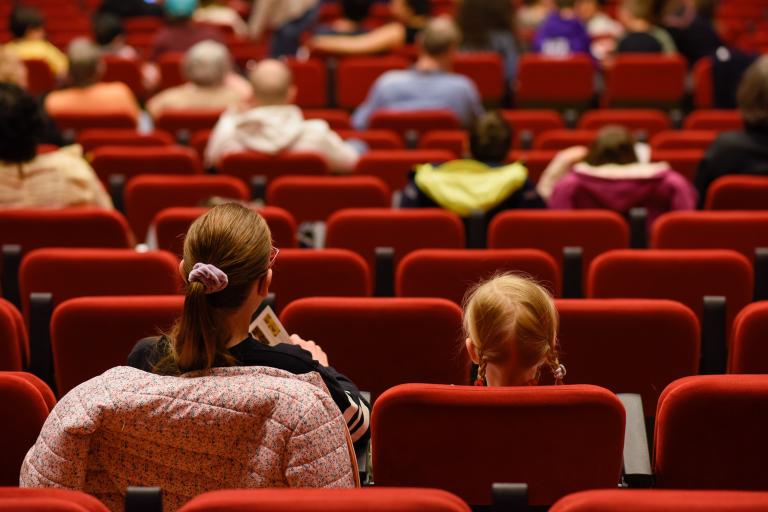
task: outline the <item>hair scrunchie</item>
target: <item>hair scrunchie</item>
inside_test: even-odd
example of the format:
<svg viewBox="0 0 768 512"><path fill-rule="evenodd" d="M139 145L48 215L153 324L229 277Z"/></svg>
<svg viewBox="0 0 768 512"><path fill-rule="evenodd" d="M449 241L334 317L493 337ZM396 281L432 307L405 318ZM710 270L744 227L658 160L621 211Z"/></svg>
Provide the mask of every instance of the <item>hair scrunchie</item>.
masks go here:
<svg viewBox="0 0 768 512"><path fill-rule="evenodd" d="M228 275L212 264L206 264L197 262L194 266L188 277L188 282L199 282L203 284L206 294L214 293L222 290L228 286Z"/></svg>

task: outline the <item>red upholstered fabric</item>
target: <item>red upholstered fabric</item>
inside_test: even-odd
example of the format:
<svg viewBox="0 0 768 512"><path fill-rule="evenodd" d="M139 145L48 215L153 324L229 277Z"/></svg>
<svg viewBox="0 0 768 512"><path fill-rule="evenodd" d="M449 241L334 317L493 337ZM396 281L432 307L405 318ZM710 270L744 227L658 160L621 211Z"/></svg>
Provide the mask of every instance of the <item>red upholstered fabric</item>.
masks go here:
<svg viewBox="0 0 768 512"><path fill-rule="evenodd" d="M442 150L449 151L453 154L454 158L462 158L469 149L469 142L467 133L460 130L432 130L422 135L419 139L418 148L426 150Z"/></svg>
<svg viewBox="0 0 768 512"><path fill-rule="evenodd" d="M549 253L556 261L562 262L563 247L576 246L583 248L585 270L596 256L608 250L629 247L629 231L625 221L620 215L614 212L602 210L557 211L537 210L518 210L503 212L496 216L489 225L488 244L489 248L537 248Z"/></svg>
<svg viewBox="0 0 768 512"><path fill-rule="evenodd" d="M0 371L20 371L24 366L28 358L29 347L25 329L21 315L14 305L4 299L0 299Z"/></svg>
<svg viewBox="0 0 768 512"><path fill-rule="evenodd" d="M79 384L102 373L112 367L126 364L128 354L139 339L165 332L171 327L173 322L182 312L184 297L180 295L167 296L159 295L141 295L137 296L80 297L65 301L55 308L51 323L51 341L57 391L62 396Z"/></svg>
<svg viewBox="0 0 768 512"><path fill-rule="evenodd" d="M53 248L35 250L24 257L20 270L20 288L24 314L28 314L30 292L49 292L53 294L54 305L68 299L81 296L124 295L158 295L179 293L181 280L178 270L178 259L172 254L165 251L137 252L131 249L102 249Z"/></svg>
<svg viewBox="0 0 768 512"><path fill-rule="evenodd" d="M26 68L27 76L27 90L34 95L40 95L48 92L52 90L56 87L56 77L46 61L42 59L26 59L22 61Z"/></svg>
<svg viewBox="0 0 768 512"><path fill-rule="evenodd" d="M616 396L603 388L581 385L494 388L414 384L407 384L390 390L375 403L372 418L372 443L374 470L377 485L399 485L437 487L453 492L472 505L488 505L491 501L491 483L496 482L527 482L530 505L548 505L570 492L595 488L616 488L621 470L625 416L624 409Z"/></svg>
<svg viewBox="0 0 768 512"><path fill-rule="evenodd" d="M146 174L201 174L203 169L198 156L193 149L179 146L143 147L104 146L94 150L91 163L98 176L102 181L107 182L110 175L123 175L127 179L137 175Z"/></svg>
<svg viewBox="0 0 768 512"><path fill-rule="evenodd" d="M576 493L562 498L551 508L550 512L705 512L720 512L725 510L735 512L760 512L768 509L768 493L729 491L697 491L620 489L622 490L598 490Z"/></svg>
<svg viewBox="0 0 768 512"><path fill-rule="evenodd" d="M512 271L530 275L556 295L560 292L560 272L556 261L548 254L542 251L530 249L488 249L482 250L460 249L423 249L412 252L403 258L397 268L396 279L396 295L404 297L441 297L461 305L466 291L473 285L499 272Z"/></svg>
<svg viewBox="0 0 768 512"><path fill-rule="evenodd" d="M697 109L711 109L714 105L714 83L712 73L713 63L711 57L702 57L694 65L692 70L694 85L694 104Z"/></svg>
<svg viewBox="0 0 768 512"><path fill-rule="evenodd" d="M351 296L356 297L369 296L371 292L371 283L370 272L364 259L356 253L342 249L307 250L301 249L286 249L281 251L275 262L273 278L270 289L276 296L277 309L281 309L298 298L322 296Z"/></svg>
<svg viewBox="0 0 768 512"><path fill-rule="evenodd" d="M175 176L153 175L141 175L131 180L126 186L124 193L124 202L126 214L129 222L134 233L139 240L144 240L148 228L156 214L165 208L177 206L196 206L205 200L215 196L245 201L249 200L251 195L247 186L240 180L232 176L216 175Z"/></svg>
<svg viewBox="0 0 768 512"><path fill-rule="evenodd" d="M651 247L662 249L696 249L703 248L732 249L741 253L751 261L754 256L755 249L759 247L768 247L768 211L756 211L752 212L736 211L713 212L671 212L660 217L654 224L651 235Z"/></svg>
<svg viewBox="0 0 768 512"><path fill-rule="evenodd" d="M364 101L370 88L379 76L389 70L406 68L410 64L407 59L400 57L367 57L365 58L350 58L342 59L338 64L336 75L337 80L336 87L336 101L339 107L349 109L355 108Z"/></svg>
<svg viewBox="0 0 768 512"><path fill-rule="evenodd" d="M768 176L729 175L716 179L708 189L705 208L709 210L768 210Z"/></svg>
<svg viewBox="0 0 768 512"><path fill-rule="evenodd" d="M559 150L578 145L589 146L594 140L597 134L597 130L573 130L560 129L546 131L540 134L535 138L533 148L537 150Z"/></svg>
<svg viewBox="0 0 768 512"><path fill-rule="evenodd" d="M641 299L577 299L556 301L561 322L558 337L562 352L561 360L569 370L565 381L570 384L592 384L602 386L617 393L638 393L642 396L645 415L651 418L655 413L658 396L667 384L678 378L698 374L700 342L699 323L693 312L685 306L674 301Z"/></svg>
<svg viewBox="0 0 768 512"><path fill-rule="evenodd" d="M395 111L383 110L378 110L371 115L370 124L370 128L375 129L385 129L394 131L404 135L408 132L416 132L420 134L431 130L444 129L450 129L457 130L461 128L459 121L454 113L449 110L427 110L407 111L393 110Z"/></svg>
<svg viewBox="0 0 768 512"><path fill-rule="evenodd" d="M544 131L561 129L566 128L562 118L558 112L554 110L542 109L517 109L515 110L504 110L500 112L513 131L515 142L515 147L521 147L520 138L521 134L525 131L530 132L535 137Z"/></svg>
<svg viewBox="0 0 768 512"><path fill-rule="evenodd" d="M333 213L343 208L388 208L391 203L390 193L386 184L374 176L284 176L271 181L267 190L267 203L284 209L292 213L298 222L323 221Z"/></svg>
<svg viewBox="0 0 768 512"><path fill-rule="evenodd" d="M326 121L332 130L351 129L350 119L350 115L348 111L337 109L303 109L304 119L321 119Z"/></svg>
<svg viewBox="0 0 768 512"><path fill-rule="evenodd" d="M77 138L78 143L82 145L85 152L93 151L97 147L110 145L127 146L168 146L174 143L173 138L166 132L158 130L147 133L141 133L132 129L90 129L81 131Z"/></svg>
<svg viewBox="0 0 768 512"><path fill-rule="evenodd" d="M709 249L691 250L615 250L597 257L591 265L588 278L587 296L593 298L660 298L676 300L686 305L701 316L703 296L714 295L725 296L727 301L727 321L729 326L737 313L752 300L753 288L753 271L749 260L734 251Z"/></svg>
<svg viewBox="0 0 768 512"><path fill-rule="evenodd" d="M387 389L395 385L410 382L426 382L452 384L466 383L469 375L468 360L462 346L461 310L457 305L444 299L404 298L321 298L302 299L291 303L282 312L281 319L288 331L316 341L327 352L330 364L350 378L362 390L370 391L374 400Z"/></svg>
<svg viewBox="0 0 768 512"><path fill-rule="evenodd" d="M158 57L156 62L160 70L160 83L157 89L161 90L180 85L185 82L184 76L182 74L182 62L185 54L178 52L166 52Z"/></svg>
<svg viewBox="0 0 768 512"><path fill-rule="evenodd" d="M396 264L407 254L413 250L425 248L450 248L457 249L465 247L464 228L458 216L442 209L407 209L401 210L379 209L347 209L336 212L327 220L326 246L349 249L364 257L372 270L375 262L374 254L377 247L394 247Z"/></svg>
<svg viewBox="0 0 768 512"><path fill-rule="evenodd" d="M684 59L678 55L652 54L618 54L613 65L607 73L605 90L602 99L603 106L633 105L663 105L674 104L680 101L684 93L687 65Z"/></svg>
<svg viewBox="0 0 768 512"><path fill-rule="evenodd" d="M453 71L466 76L472 80L484 102L496 103L501 100L507 87L504 75L503 63L500 54L496 52L463 52L455 55L453 63Z"/></svg>
<svg viewBox="0 0 768 512"><path fill-rule="evenodd" d="M161 112L155 122L156 128L175 134L184 130L191 132L207 129L213 129L219 118L223 109L207 109L203 108L195 109L190 109L181 110L165 109Z"/></svg>
<svg viewBox="0 0 768 512"><path fill-rule="evenodd" d="M104 54L103 58L104 68L104 73L100 80L104 82L122 82L126 84L137 98L140 99L144 97L146 93L142 68L142 63L139 59L122 57L117 55Z"/></svg>
<svg viewBox="0 0 768 512"><path fill-rule="evenodd" d="M131 240L130 230L124 217L115 211L92 208L73 208L71 209L12 209L0 211L0 244L20 244L24 252L41 247L129 247Z"/></svg>
<svg viewBox="0 0 768 512"><path fill-rule="evenodd" d="M17 486L19 482L19 474L23 459L29 449L35 442L45 420L49 413L49 409L43 396L35 385L25 378L18 375L14 372L0 372L0 416L3 420L0 424L0 451L3 455L0 459L0 486Z"/></svg>
<svg viewBox="0 0 768 512"><path fill-rule="evenodd" d="M327 74L325 64L322 60L312 59L303 61L295 59L288 59L286 62L292 74L294 84L297 89L295 104L301 107L320 108L324 107L328 102L327 79Z"/></svg>
<svg viewBox="0 0 768 512"><path fill-rule="evenodd" d="M766 333L768 333L768 301L761 301L746 306L736 317L731 334L728 369L729 373L755 374L768 374L768 343L766 343Z"/></svg>
<svg viewBox="0 0 768 512"><path fill-rule="evenodd" d="M4 375L15 376L32 385L37 390L44 401L49 411L53 409L56 404L56 398L53 392L49 386L37 376L31 373L20 371L13 371L9 372L3 372Z"/></svg>
<svg viewBox="0 0 768 512"><path fill-rule="evenodd" d="M48 488L28 488L6 487L0 489L0 509L9 512L37 512L41 511L52 512L108 512L107 508L99 500L85 493L71 490Z"/></svg>
<svg viewBox="0 0 768 512"><path fill-rule="evenodd" d="M218 165L220 173L235 176L248 183L253 176L264 176L268 181L284 175L325 175L329 173L328 163L319 155L314 153L294 152L285 152L274 156L253 152L237 152L225 156Z"/></svg>
<svg viewBox="0 0 768 512"><path fill-rule="evenodd" d="M662 488L768 490L764 468L768 447L762 440L768 427L768 375L710 375L684 378L669 385L660 396L656 420L654 458L654 472L657 486Z"/></svg>
<svg viewBox="0 0 768 512"><path fill-rule="evenodd" d="M716 130L720 131L733 130L743 130L743 120L738 110L694 110L686 117L683 125L683 129L688 130Z"/></svg>
<svg viewBox="0 0 768 512"><path fill-rule="evenodd" d="M380 151L372 150L362 155L357 164L355 172L359 174L368 174L376 176L386 182L392 191L403 189L408 181L408 175L416 165L427 163L442 163L456 158L453 153L443 150L400 150Z"/></svg>
<svg viewBox="0 0 768 512"><path fill-rule="evenodd" d="M364 510L368 512L469 512L470 508L457 496L438 489L382 488L373 488L357 489L263 489L218 491L202 494L192 500L182 507L179 512L234 512L246 510L250 512L358 512Z"/></svg>
<svg viewBox="0 0 768 512"><path fill-rule="evenodd" d="M158 248L172 252L180 257L182 253L184 237L188 229L194 220L209 209L204 207L172 207L160 211L155 217L152 223L155 227ZM274 207L264 207L256 210L266 219L272 236L273 244L281 248L297 247L296 232L297 228L296 222L290 213L280 208Z"/></svg>
<svg viewBox="0 0 768 512"><path fill-rule="evenodd" d="M402 137L397 133L391 130L363 130L359 131L350 129L340 129L335 131L343 140L356 139L368 144L369 149L376 150L400 150L404 149L404 142Z"/></svg>
<svg viewBox="0 0 768 512"><path fill-rule="evenodd" d="M137 127L136 119L127 113L82 113L68 112L66 113L57 113L53 118L56 124L57 128L63 131L72 131L77 132L88 129L131 129L135 130Z"/></svg>
<svg viewBox="0 0 768 512"><path fill-rule="evenodd" d="M714 140L719 133L715 130L683 130L677 131L671 130L658 133L651 138L650 142L652 151L678 149L691 149L706 150Z"/></svg>
<svg viewBox="0 0 768 512"><path fill-rule="evenodd" d="M564 59L527 54L520 57L518 67L518 81L515 96L516 101L522 105L549 103L555 104L572 103L585 103L590 101L594 94L594 67L590 59L586 56L574 56ZM569 87L562 87L567 83Z"/></svg>
<svg viewBox="0 0 768 512"><path fill-rule="evenodd" d="M546 150L514 150L509 153L507 159L510 162L519 162L523 164L528 171L528 179L534 183L538 182L545 169L557 154L558 150L550 149Z"/></svg>
<svg viewBox="0 0 768 512"><path fill-rule="evenodd" d="M608 125L618 125L623 126L632 132L642 131L649 137L661 131L670 129L671 125L669 117L663 112L659 110L647 109L603 109L599 110L592 110L585 113L580 117L577 128L585 130L596 130Z"/></svg>
<svg viewBox="0 0 768 512"><path fill-rule="evenodd" d="M689 181L693 182L696 172L704 154L704 149L664 149L660 150L653 150L651 158L653 162L668 162L672 169L686 177Z"/></svg>

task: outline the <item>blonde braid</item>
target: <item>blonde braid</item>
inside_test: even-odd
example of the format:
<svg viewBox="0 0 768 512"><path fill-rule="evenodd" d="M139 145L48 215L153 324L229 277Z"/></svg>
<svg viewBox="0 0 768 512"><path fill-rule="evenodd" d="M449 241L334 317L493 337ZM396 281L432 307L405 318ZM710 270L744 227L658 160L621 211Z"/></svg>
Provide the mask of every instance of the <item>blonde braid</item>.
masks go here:
<svg viewBox="0 0 768 512"><path fill-rule="evenodd" d="M486 368L487 362L485 358L481 355L479 355L480 360L478 365L477 376L475 381L475 385L480 386L486 386Z"/></svg>

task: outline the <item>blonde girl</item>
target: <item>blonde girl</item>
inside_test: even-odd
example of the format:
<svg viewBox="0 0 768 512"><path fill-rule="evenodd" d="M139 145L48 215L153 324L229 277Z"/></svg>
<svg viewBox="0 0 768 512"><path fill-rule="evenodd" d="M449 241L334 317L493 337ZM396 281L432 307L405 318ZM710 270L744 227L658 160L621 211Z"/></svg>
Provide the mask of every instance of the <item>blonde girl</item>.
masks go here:
<svg viewBox="0 0 768 512"><path fill-rule="evenodd" d="M532 279L506 272L479 284L467 292L464 303L464 323L466 348L473 362L479 366L475 385L502 386L537 385L543 368L551 370L557 384L561 384L565 374L565 367L559 362L557 342L558 316L551 294Z"/></svg>

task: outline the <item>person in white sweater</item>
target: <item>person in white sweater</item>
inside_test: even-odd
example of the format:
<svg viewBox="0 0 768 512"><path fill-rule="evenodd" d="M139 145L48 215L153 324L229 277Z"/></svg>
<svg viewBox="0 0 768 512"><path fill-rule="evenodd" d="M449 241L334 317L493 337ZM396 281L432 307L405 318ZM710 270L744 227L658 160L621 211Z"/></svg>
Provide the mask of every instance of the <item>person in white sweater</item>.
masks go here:
<svg viewBox="0 0 768 512"><path fill-rule="evenodd" d="M211 134L205 153L206 165L217 167L223 157L233 152L254 151L271 155L287 151L315 152L326 160L331 170L335 172L352 172L359 158L359 152L356 145L344 141L322 120L305 120L299 107L292 104L297 92L289 68L280 61L268 59L260 62L248 75L253 88L253 101L250 107L232 108L223 113Z"/></svg>

